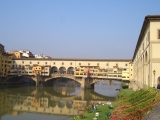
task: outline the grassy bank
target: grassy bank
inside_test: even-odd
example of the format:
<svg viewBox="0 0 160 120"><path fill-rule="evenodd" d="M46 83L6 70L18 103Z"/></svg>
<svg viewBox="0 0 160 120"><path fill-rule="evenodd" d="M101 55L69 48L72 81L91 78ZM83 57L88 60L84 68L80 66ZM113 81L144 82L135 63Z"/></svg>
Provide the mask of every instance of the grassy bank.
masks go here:
<svg viewBox="0 0 160 120"><path fill-rule="evenodd" d="M98 116L97 118L101 120L107 120L109 116L110 112L113 108L110 108L109 105L98 105L97 108L96 112L89 111L86 110L83 114L82 116L81 114L78 116L76 116L70 119L71 120L94 120L92 119L96 117L96 116L95 115L97 111L99 114L99 118ZM115 107L116 105L116 103L111 104Z"/></svg>
<svg viewBox="0 0 160 120"><path fill-rule="evenodd" d="M97 120L122 120L120 119L127 120L140 120L150 112L156 105L160 104L160 93L154 89L152 88L146 88L136 91L131 90L133 89L124 89L120 91L115 102L113 103L112 104L113 108L110 108L109 105L99 105L96 112L100 113L99 114L99 119ZM80 119L87 120L93 120L94 117L95 119L95 113L93 113L91 109L88 108L83 114L80 114L80 116L77 116L71 119L72 120L82 120ZM110 116L109 114L110 112Z"/></svg>
<svg viewBox="0 0 160 120"><path fill-rule="evenodd" d="M154 89L152 88L145 88L138 91L133 92L129 92L129 89L126 89L126 93L125 91L120 92L120 93L117 97L117 106L111 113L110 120L117 120L121 119L126 120L140 120L150 112L156 105L160 104L160 93ZM128 92L129 94L127 95Z"/></svg>
<svg viewBox="0 0 160 120"><path fill-rule="evenodd" d="M86 109L86 111L82 114L81 114L78 116L76 116L70 119L71 120L93 120L94 117L95 119L95 113L98 112L99 114L99 120L108 120L110 115L111 115L111 112L116 108L118 104L118 100L123 97L127 95L129 95L133 93L134 91L131 89L125 89L121 90L117 96L117 100L116 101L112 103L113 108L106 104L98 105L97 108L96 112L92 112L92 107L89 105Z"/></svg>

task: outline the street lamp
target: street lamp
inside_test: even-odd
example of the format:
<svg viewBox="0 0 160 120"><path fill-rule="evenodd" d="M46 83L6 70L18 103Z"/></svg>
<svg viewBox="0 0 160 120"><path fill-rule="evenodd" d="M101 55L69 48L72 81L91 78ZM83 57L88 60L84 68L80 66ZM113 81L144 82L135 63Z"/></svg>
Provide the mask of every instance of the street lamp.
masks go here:
<svg viewBox="0 0 160 120"><path fill-rule="evenodd" d="M154 70L153 69L154 79L154 87L155 85L155 75L156 71Z"/></svg>

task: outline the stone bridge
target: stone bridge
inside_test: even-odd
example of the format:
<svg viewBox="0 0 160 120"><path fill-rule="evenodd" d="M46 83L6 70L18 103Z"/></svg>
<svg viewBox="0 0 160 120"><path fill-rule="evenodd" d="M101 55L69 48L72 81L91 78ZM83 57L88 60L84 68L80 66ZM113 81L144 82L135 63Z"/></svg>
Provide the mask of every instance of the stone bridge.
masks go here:
<svg viewBox="0 0 160 120"><path fill-rule="evenodd" d="M26 77L31 79L35 81L36 85L37 86L50 85L54 84L53 83L54 78L67 78L73 80L77 82L81 85L82 88L93 88L95 83L99 82L101 80L109 80L109 84L111 84L111 80L123 81L121 79L113 78L94 78L94 76L80 76L82 77L78 76L79 77L72 75L74 74L52 74L49 76L41 76L37 74L36 75L32 76L34 75L30 76L32 75L24 76L19 75L17 76L10 76L2 83L7 84L12 81L7 81L10 79L16 77L14 78L19 77ZM18 83L18 80L16 80L15 79L15 84L16 82L17 81ZM14 81L13 82L14 84Z"/></svg>

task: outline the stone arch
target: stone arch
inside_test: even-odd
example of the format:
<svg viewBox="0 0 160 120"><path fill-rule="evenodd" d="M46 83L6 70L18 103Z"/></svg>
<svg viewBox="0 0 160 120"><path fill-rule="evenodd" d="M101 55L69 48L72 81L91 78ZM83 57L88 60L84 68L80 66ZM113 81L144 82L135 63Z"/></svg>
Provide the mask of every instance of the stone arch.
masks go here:
<svg viewBox="0 0 160 120"><path fill-rule="evenodd" d="M74 68L73 67L69 67L67 70L67 74L74 74Z"/></svg>
<svg viewBox="0 0 160 120"><path fill-rule="evenodd" d="M55 100L51 101L49 102L51 103L49 103L51 107L54 107L52 108L56 107L57 103L57 101L53 101Z"/></svg>
<svg viewBox="0 0 160 120"><path fill-rule="evenodd" d="M58 68L55 66L54 65L51 69L51 74L55 74L59 72Z"/></svg>
<svg viewBox="0 0 160 120"><path fill-rule="evenodd" d="M66 106L68 109L72 108L73 103L71 102L73 101L67 101Z"/></svg>
<svg viewBox="0 0 160 120"><path fill-rule="evenodd" d="M64 67L60 67L59 69L59 73L62 74L66 74L66 68Z"/></svg>
<svg viewBox="0 0 160 120"><path fill-rule="evenodd" d="M15 82L19 83L17 82L24 83L31 83L35 84L36 82L36 80L32 77L34 76L12 76L8 77L7 79L5 79L4 83L17 83ZM25 78L26 78L26 79L25 80Z"/></svg>
<svg viewBox="0 0 160 120"><path fill-rule="evenodd" d="M64 108L66 104L66 102L62 100L60 100L58 104L59 109L60 108Z"/></svg>

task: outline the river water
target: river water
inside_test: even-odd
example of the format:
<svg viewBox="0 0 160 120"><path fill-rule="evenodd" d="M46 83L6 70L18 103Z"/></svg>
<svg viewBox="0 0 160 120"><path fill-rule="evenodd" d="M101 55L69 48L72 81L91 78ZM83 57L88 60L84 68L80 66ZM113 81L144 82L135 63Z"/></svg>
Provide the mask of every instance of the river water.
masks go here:
<svg viewBox="0 0 160 120"><path fill-rule="evenodd" d="M70 80L59 80L59 82L55 83L53 83L53 86L39 87L37 87L29 85L23 85L5 86L0 86L0 120L68 120L72 117L78 115L81 110L82 112L85 108L90 102L95 103L102 103L106 104L108 100L109 101L114 101L118 93L119 92L115 90L120 84L121 83L113 80L109 86L109 81L105 80L101 80L101 81L95 84L94 89L81 89L80 85L74 81Z"/></svg>

